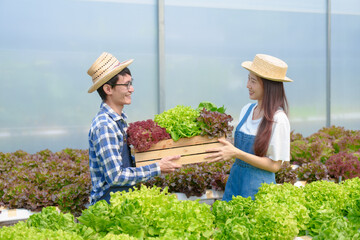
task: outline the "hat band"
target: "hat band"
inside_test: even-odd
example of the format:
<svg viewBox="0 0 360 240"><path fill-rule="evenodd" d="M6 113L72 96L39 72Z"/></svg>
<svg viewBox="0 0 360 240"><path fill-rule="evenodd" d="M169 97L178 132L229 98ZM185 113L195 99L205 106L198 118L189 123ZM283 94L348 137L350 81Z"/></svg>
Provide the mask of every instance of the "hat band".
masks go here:
<svg viewBox="0 0 360 240"><path fill-rule="evenodd" d="M119 62L115 60L114 62L111 62L112 59L111 59L106 63L105 63L103 67L104 67L104 69L100 68L96 71L96 73L100 70L104 70L102 72L98 73L99 74L94 74L93 82L97 82L95 81L103 76L107 75L109 73L115 68L121 64ZM115 63L115 67L114 65ZM106 66L107 65L109 66Z"/></svg>

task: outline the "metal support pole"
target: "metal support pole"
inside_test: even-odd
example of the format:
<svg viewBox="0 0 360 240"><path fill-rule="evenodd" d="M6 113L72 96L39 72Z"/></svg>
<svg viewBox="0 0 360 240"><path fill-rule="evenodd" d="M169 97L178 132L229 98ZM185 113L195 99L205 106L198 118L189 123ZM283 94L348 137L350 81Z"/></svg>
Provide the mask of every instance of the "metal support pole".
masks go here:
<svg viewBox="0 0 360 240"><path fill-rule="evenodd" d="M165 92L165 38L164 7L164 0L158 0L158 93L159 91L158 98L158 114L164 111L165 109L165 97L166 99Z"/></svg>
<svg viewBox="0 0 360 240"><path fill-rule="evenodd" d="M330 127L331 123L331 0L327 0L327 8L326 19L327 17L326 24L327 28L326 49L326 127Z"/></svg>

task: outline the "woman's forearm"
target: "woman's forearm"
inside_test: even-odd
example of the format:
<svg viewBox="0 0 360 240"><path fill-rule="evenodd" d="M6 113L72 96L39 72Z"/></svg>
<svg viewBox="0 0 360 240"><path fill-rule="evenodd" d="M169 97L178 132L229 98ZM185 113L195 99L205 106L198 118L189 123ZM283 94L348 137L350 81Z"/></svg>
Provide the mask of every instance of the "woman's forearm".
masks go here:
<svg viewBox="0 0 360 240"><path fill-rule="evenodd" d="M255 167L271 172L276 173L281 167L281 165L282 161L274 161L267 157L260 157L253 154L247 153L239 149L238 150L235 155L236 158L240 159L245 162Z"/></svg>

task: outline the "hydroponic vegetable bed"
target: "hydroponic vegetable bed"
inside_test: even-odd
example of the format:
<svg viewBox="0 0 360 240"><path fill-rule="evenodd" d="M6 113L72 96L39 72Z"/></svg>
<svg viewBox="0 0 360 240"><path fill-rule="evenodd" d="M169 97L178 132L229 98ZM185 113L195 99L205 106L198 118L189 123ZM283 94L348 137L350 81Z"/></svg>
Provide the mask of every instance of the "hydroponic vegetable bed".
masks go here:
<svg viewBox="0 0 360 240"><path fill-rule="evenodd" d="M16 239L20 237L27 239L287 239L292 240L299 236L308 236L314 239L360 239L360 178L353 178L339 184L327 181L319 181L308 184L304 187L296 187L288 183L282 185L266 184L261 187L255 199L238 197L229 202L217 201L212 206L194 201L179 201L174 194L169 194L166 189L162 190L156 187L148 188L144 186L135 191L111 194L110 206L104 201L100 201L82 212L82 215L75 220L73 215L61 213L53 207L44 208L41 213L31 215L27 222L20 222L13 226L0 228L0 239Z"/></svg>

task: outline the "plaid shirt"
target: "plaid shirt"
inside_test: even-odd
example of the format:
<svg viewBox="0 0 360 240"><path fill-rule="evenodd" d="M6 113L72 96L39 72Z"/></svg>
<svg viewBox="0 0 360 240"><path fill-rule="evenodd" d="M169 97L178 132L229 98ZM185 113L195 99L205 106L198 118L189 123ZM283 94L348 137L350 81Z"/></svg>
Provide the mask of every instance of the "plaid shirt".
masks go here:
<svg viewBox="0 0 360 240"><path fill-rule="evenodd" d="M122 121L126 122L127 117L124 112L120 115L118 114L105 103L103 102L100 107L100 110L93 120L89 133L89 160L92 188L90 196L91 200L91 204L93 204L106 193L110 186L132 186L139 182L148 180L152 177L160 175L161 173L158 163L151 164L146 166L138 167L130 167L124 168L123 166L121 153L124 145L124 134L126 134L126 128L120 129L117 122Z"/></svg>

